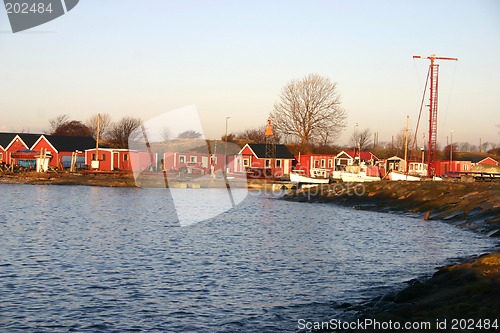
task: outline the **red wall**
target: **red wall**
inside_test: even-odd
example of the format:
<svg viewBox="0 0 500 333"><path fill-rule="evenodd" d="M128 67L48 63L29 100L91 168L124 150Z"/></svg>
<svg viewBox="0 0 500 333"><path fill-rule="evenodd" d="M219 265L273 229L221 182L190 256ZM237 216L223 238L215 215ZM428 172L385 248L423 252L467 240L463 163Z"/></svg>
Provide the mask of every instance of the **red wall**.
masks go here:
<svg viewBox="0 0 500 333"><path fill-rule="evenodd" d="M494 166L498 165L498 162L497 162L493 159L489 157L486 158L478 163L478 164L483 165L492 165Z"/></svg>
<svg viewBox="0 0 500 333"><path fill-rule="evenodd" d="M298 162L295 169L303 170L306 172L307 176L311 177L310 170L312 168L319 168L328 170L330 173L334 171L335 165L335 155L331 154L301 154L299 160L299 156L294 156ZM329 160L331 160L331 167L329 167ZM324 160L324 166L320 163Z"/></svg>
<svg viewBox="0 0 500 333"><path fill-rule="evenodd" d="M102 171L110 171L112 170L111 161L111 151L102 149L99 149L98 154L99 166L99 170ZM93 150L89 150L85 151L86 163L88 165L89 169L92 169L92 155L95 154L96 150L92 149Z"/></svg>
<svg viewBox="0 0 500 333"><path fill-rule="evenodd" d="M462 172L471 171L472 165L471 161L452 161L451 166L450 168L450 161L437 161L436 164L435 176L440 176L445 173L448 172Z"/></svg>
<svg viewBox="0 0 500 333"><path fill-rule="evenodd" d="M50 160L49 165L53 167L59 168L62 161L62 157L60 157L58 153L53 149L45 138L46 137L42 137L32 148L32 150L37 152L41 152L42 150L43 149L52 154L52 158Z"/></svg>

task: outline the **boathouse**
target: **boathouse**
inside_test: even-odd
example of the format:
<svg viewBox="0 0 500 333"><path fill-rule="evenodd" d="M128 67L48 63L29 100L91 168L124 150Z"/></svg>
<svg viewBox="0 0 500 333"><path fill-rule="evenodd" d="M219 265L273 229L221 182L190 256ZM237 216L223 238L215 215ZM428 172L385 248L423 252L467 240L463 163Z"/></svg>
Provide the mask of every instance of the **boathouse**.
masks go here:
<svg viewBox="0 0 500 333"><path fill-rule="evenodd" d="M366 165L374 165L379 159L373 154L371 152L365 151L358 152L354 151L340 151L335 157L335 170L341 171L345 169L346 166L356 165L360 165L362 162Z"/></svg>
<svg viewBox="0 0 500 333"><path fill-rule="evenodd" d="M466 172L471 171L472 167L472 162L469 160L438 160L440 161L436 161L434 174L437 176L440 176L448 172Z"/></svg>
<svg viewBox="0 0 500 333"><path fill-rule="evenodd" d="M88 136L63 136L41 135L31 148L31 150L41 153L47 154L50 158L49 165L58 169L70 168L73 159L79 169L85 166L85 156L84 151L92 147L95 147L96 143L92 137Z"/></svg>
<svg viewBox="0 0 500 333"><path fill-rule="evenodd" d="M233 155L213 154L194 152L165 152L163 159L163 170L172 171L182 171L188 173L198 173L207 174L211 172L222 172L226 166L226 159L227 161L227 171L231 172L236 169L237 158Z"/></svg>
<svg viewBox="0 0 500 333"><path fill-rule="evenodd" d="M327 177L332 174L335 169L335 159L336 155L332 154L300 154L295 157L297 163L294 169L300 170L304 170L308 177Z"/></svg>
<svg viewBox="0 0 500 333"><path fill-rule="evenodd" d="M158 163L158 154L154 153L149 154L148 152L117 148L99 148L98 151L94 148L85 150L85 163L91 170L108 171L122 171L145 170L156 170Z"/></svg>
<svg viewBox="0 0 500 333"><path fill-rule="evenodd" d="M488 156L484 158L483 158L478 161L472 161L473 166L478 165L485 165L498 166L498 161Z"/></svg>
<svg viewBox="0 0 500 333"><path fill-rule="evenodd" d="M1 148L0 153L1 155L0 162L4 164L18 164L19 160L24 161L24 158L18 153L28 153L31 149L32 146L40 136L40 134L22 133L19 134L15 133L0 133L0 144ZM18 151L17 158L12 154L16 154ZM28 156L27 154L22 156Z"/></svg>
<svg viewBox="0 0 500 333"><path fill-rule="evenodd" d="M275 144L275 155L273 159L266 155L266 144L246 144L240 151L238 155L241 160L237 165L238 169L236 171L242 172L251 170L251 169L264 171L266 175L273 174L277 176L288 175L292 169L293 163L295 159L294 155L290 152L286 146L282 144Z"/></svg>

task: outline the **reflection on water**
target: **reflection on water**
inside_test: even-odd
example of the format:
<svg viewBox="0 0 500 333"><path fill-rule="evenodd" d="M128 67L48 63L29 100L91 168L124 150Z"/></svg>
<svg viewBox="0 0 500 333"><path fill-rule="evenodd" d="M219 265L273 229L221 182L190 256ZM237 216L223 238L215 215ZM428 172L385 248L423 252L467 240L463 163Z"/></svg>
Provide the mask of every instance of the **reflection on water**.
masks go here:
<svg viewBox="0 0 500 333"><path fill-rule="evenodd" d="M477 253L491 246L493 241L438 222L428 222L399 215L350 210L332 205L287 202L250 194L239 206L204 222L181 228L169 192L163 189L120 189L85 187L0 185L4 199L0 205L0 331L64 332L68 331L109 332L115 331L202 332L288 332L296 330L299 318L322 320L341 316L337 306L344 302L354 302L374 296L422 273L430 273L449 258ZM227 195L224 189L184 190L186 201L194 191L213 197Z"/></svg>

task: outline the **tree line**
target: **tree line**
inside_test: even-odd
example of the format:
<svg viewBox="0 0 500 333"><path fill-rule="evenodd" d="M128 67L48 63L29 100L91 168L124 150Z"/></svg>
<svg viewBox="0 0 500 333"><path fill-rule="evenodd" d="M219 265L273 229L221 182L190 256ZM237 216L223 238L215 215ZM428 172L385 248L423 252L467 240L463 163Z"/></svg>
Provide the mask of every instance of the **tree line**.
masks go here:
<svg viewBox="0 0 500 333"><path fill-rule="evenodd" d="M403 157L406 146L412 154L419 154L422 145L413 134L407 132L403 129L393 136L390 142L378 142L378 133L373 133L367 128L359 131L356 126L354 133L350 137L349 147L339 147L336 143L342 132L346 127L347 111L341 106L341 97L336 83L329 78L315 74L311 74L299 79L292 80L284 85L269 115L269 119L273 126L273 141L287 145L292 153L336 153L341 150L350 149L359 151L370 150L381 159L395 155ZM101 140L116 148L127 148L129 138L143 123L140 118L132 117L124 117L114 123L109 114L101 114L100 130L97 134L97 115L92 116L84 122L69 119L69 115L62 115L50 120L51 134L58 135L89 135L96 138L98 133ZM230 133L222 137L221 141L234 142L241 146L247 143L265 143L269 138L265 137L266 125L258 127L247 129L237 133ZM498 145L486 142L479 147L465 143L450 143L442 150L486 151L488 147L492 149L498 149ZM195 131L185 131L177 136L177 139L196 139L201 138L202 134ZM166 141L171 139L170 131L166 128L160 135Z"/></svg>
<svg viewBox="0 0 500 333"><path fill-rule="evenodd" d="M115 122L112 121L112 118L108 113L96 114L89 117L86 121L72 120L67 114L59 115L49 120L50 129L48 133L52 135L69 136L90 136L96 139L99 137L99 141L114 148L128 148L129 141L136 134L143 124L143 120L137 117L125 116ZM196 139L202 137L201 133L192 130L188 130L181 133L176 137L179 139ZM168 131L166 129L162 135L165 141L170 139Z"/></svg>

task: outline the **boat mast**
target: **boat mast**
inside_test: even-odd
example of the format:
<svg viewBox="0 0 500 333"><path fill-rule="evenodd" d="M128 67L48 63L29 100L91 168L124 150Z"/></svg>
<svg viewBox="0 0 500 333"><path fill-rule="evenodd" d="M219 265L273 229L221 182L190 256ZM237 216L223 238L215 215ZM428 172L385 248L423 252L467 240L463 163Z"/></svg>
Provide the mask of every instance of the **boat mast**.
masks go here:
<svg viewBox="0 0 500 333"><path fill-rule="evenodd" d="M437 151L437 122L438 100L438 75L439 65L435 64L435 60L453 60L457 62L458 58L443 57L439 57L434 54L430 56L413 56L413 59L429 59L431 62L429 67L430 73L428 79L430 83L430 91L429 122L429 129L428 148L429 150L427 158L428 163L427 176L432 177L435 170L435 163Z"/></svg>

